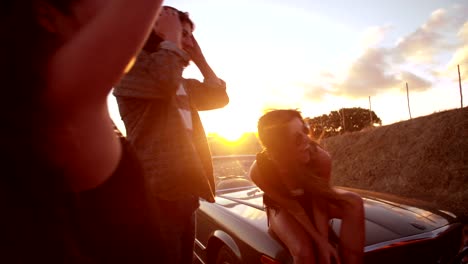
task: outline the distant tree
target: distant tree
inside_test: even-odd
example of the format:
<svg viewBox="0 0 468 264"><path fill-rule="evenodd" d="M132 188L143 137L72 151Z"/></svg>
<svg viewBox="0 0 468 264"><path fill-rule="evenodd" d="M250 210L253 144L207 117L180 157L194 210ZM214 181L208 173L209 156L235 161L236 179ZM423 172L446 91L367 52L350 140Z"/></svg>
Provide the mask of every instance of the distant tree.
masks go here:
<svg viewBox="0 0 468 264"><path fill-rule="evenodd" d="M315 138L325 138L349 132L359 131L367 127L377 125L375 124L381 125L381 119L376 115L374 111L368 112L370 110L356 107L354 108L343 108L337 111L333 111L326 115L325 114L314 118L305 118L305 119L309 126L312 134ZM371 114L372 116L372 125L371 122Z"/></svg>

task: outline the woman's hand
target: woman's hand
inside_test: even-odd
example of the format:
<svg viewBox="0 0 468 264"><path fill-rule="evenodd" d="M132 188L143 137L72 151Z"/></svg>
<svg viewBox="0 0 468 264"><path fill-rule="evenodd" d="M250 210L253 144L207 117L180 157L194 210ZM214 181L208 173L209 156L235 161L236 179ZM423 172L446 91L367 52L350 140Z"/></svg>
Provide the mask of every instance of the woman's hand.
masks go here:
<svg viewBox="0 0 468 264"><path fill-rule="evenodd" d="M296 208L292 207L287 209L295 218L305 229L307 233L311 236L312 240L313 240L317 250L319 263L332 264L341 264L337 250L328 242L328 236L320 233L310 221L307 215L301 206Z"/></svg>
<svg viewBox="0 0 468 264"><path fill-rule="evenodd" d="M75 193L94 188L107 180L116 168L121 158L121 144L115 134L107 107L107 99L112 87L119 81L130 60L139 52L155 22L163 0L133 0L130 5L128 0L113 0L90 4L95 1L89 1L69 10L67 14L60 13L60 19L64 19L64 23L72 18L73 29L55 37L64 38L62 43L47 59L47 69L44 69L46 83L41 95L42 104L47 108L51 122L47 126L50 136L46 139L51 162L60 167L68 185ZM100 63L90 63L90 58Z"/></svg>
<svg viewBox="0 0 468 264"><path fill-rule="evenodd" d="M341 264L337 250L327 241L317 241L316 246L317 244L318 255L319 259L318 263L335 264Z"/></svg>

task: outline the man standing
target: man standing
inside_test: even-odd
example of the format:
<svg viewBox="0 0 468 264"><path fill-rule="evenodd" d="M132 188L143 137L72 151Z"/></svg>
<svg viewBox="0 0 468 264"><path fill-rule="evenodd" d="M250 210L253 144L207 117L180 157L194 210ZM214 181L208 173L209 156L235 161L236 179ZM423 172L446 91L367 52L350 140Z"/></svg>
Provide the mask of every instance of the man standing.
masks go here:
<svg viewBox="0 0 468 264"><path fill-rule="evenodd" d="M207 142L205 133L197 111L214 109L223 107L229 102L225 83L219 79L209 65L192 33L194 26L187 14L170 7L164 7L151 35L145 47L138 56L133 67L114 90L114 94L117 98L120 113L125 125L128 139L135 148L144 168L148 187L159 213L158 217L161 222L161 233L167 255L166 263L192 263L195 233L195 212L199 205L199 197L214 203L214 182L210 151ZM190 60L197 66L204 77L204 82L182 78L182 72Z"/></svg>

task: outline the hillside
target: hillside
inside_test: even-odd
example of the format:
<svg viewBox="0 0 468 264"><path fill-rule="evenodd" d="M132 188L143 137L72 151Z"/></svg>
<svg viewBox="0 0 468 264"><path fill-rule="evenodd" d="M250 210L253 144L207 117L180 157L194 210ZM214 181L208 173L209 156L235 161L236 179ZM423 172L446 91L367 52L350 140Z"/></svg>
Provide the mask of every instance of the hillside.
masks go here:
<svg viewBox="0 0 468 264"><path fill-rule="evenodd" d="M395 194L428 201L468 219L468 107L442 112L364 131L352 133L325 139L321 143L331 154L333 158L333 171L332 178L335 185L353 187Z"/></svg>

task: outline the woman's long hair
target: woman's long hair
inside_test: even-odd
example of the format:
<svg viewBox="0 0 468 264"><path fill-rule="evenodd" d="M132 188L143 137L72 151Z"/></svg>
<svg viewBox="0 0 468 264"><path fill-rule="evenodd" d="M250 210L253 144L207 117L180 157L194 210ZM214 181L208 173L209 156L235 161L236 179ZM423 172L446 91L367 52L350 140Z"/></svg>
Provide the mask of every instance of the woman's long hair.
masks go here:
<svg viewBox="0 0 468 264"><path fill-rule="evenodd" d="M287 147L285 142L290 142L284 140L287 136L288 123L296 118L300 119L306 128L306 126L300 112L296 110L288 109L283 109L281 110L273 110L263 115L258 122L258 132L259 138L267 153L272 154L277 157L282 157L281 153L284 152ZM327 181L317 175L314 167L310 164L291 163L288 169L289 174L297 179L303 184L307 184L309 190L313 188L313 191L309 192L315 198L320 199L324 199L330 202L341 201L342 199L331 187ZM319 146L320 145L311 139L311 154L313 156Z"/></svg>

